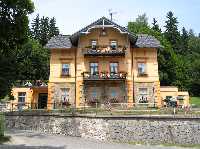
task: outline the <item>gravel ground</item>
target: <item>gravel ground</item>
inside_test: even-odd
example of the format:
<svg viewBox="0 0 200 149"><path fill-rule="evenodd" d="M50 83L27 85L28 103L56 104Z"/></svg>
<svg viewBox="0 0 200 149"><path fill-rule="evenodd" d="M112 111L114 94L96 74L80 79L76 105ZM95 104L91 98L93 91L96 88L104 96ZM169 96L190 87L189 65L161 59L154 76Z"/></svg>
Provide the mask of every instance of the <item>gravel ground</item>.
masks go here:
<svg viewBox="0 0 200 149"><path fill-rule="evenodd" d="M6 143L2 145L0 145L0 149L185 149L187 148L175 147L158 146L142 145L133 145L120 143L116 143L102 142L91 140L87 140L82 138L59 135L45 134L36 132L17 130L14 130L6 132L6 135L11 136L11 141Z"/></svg>

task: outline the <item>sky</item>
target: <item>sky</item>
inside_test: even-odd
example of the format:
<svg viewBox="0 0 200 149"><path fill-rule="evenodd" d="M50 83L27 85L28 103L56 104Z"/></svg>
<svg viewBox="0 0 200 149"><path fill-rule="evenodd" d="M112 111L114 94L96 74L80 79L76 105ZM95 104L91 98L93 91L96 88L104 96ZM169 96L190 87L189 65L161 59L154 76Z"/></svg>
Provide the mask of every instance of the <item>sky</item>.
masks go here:
<svg viewBox="0 0 200 149"><path fill-rule="evenodd" d="M159 24L162 28L164 30L165 21L167 12L172 11L178 19L179 25L179 30L184 26L188 31L191 27L196 33L200 33L200 0L33 0L35 7L35 12L29 16L30 22L38 13L40 17L44 16L52 18L50 17L55 17L58 26L61 34L70 35L100 18L103 16L110 18L109 13L109 9L112 9L112 12L117 12L113 16L113 21L119 24L119 25L126 26L129 21L134 21L137 17L139 15L146 13L148 17L149 24L151 24L153 18L156 18Z"/></svg>

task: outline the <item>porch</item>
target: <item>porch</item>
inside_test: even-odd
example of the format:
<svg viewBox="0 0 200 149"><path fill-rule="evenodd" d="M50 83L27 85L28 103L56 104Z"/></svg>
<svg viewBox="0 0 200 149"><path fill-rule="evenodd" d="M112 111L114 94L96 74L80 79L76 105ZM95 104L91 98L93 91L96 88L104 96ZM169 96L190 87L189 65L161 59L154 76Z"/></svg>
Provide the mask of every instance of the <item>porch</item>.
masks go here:
<svg viewBox="0 0 200 149"><path fill-rule="evenodd" d="M127 94L127 89L126 80L118 77L116 79L112 78L113 79L107 79L99 77L99 78L97 77L93 78L94 76L84 80L83 87L84 100L82 101L82 105L93 106L97 104L100 105L104 105L108 103L116 103L114 104L121 103L127 103L128 99Z"/></svg>

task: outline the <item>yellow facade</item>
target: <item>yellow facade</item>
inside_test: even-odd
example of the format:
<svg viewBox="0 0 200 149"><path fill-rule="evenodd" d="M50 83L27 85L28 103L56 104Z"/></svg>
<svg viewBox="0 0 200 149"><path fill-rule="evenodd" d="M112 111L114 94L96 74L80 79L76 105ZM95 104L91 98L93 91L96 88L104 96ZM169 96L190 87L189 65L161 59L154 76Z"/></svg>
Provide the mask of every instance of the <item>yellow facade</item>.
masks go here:
<svg viewBox="0 0 200 149"><path fill-rule="evenodd" d="M172 98L177 99L181 96L182 96L181 99L182 100L177 100L177 104L183 106L187 106L191 105L189 103L189 93L187 92L178 91L178 88L173 86L161 86L160 90L161 96L161 101L164 102L164 100L168 97Z"/></svg>
<svg viewBox="0 0 200 149"><path fill-rule="evenodd" d="M40 94L47 94L48 92L48 88L46 87L13 87L12 90L12 95L14 96L14 100L11 101L11 108L14 110L18 109L20 106L24 108L22 109L30 109L30 108L34 109L38 108L39 98ZM20 102L19 99L20 93L24 93L24 101Z"/></svg>
<svg viewBox="0 0 200 149"><path fill-rule="evenodd" d="M118 25L104 17L77 32L70 36L61 35L54 37L48 42L47 46L50 50L51 54L50 61L50 73L48 87L48 98L46 107L50 109L53 108L53 103L66 102L70 105L80 107L91 102L93 99L97 104L97 102L102 104L108 101L122 102L136 105L142 103L152 104L158 107L164 106L163 105L162 99L169 94L173 96L178 96L178 91L171 91L160 87L160 84L158 71L157 50L160 46L160 44L153 36L143 35L138 36L131 33L124 28ZM38 98L39 92L43 90L39 88L38 89L27 94L27 101L38 102ZM116 45L114 50L112 46L113 42ZM63 70L67 72L67 74L63 74ZM95 43L95 48L91 46Z"/></svg>
<svg viewBox="0 0 200 149"><path fill-rule="evenodd" d="M94 62L98 63L99 72L104 71L109 71L109 64L112 62L116 62L119 64L118 69L119 72L126 72L127 74L125 82L126 93L124 93L124 97L126 94L126 102L133 103L137 102L135 98L137 98L134 92L137 92L139 86L137 85L143 83L145 88L146 82L148 87L151 86L155 89L156 92L152 93L156 101L160 107L159 86L158 66L157 59L157 48L135 48L131 47L129 38L127 34L121 34L117 29L111 28L106 29L107 33L107 36L100 36L101 29L95 28L96 29L91 29L89 34L83 35L79 37L77 48L61 49L51 49L50 71L49 86L49 95L48 102L52 102L56 99L53 99L53 95L55 92L57 84L61 83L72 84L74 83L75 87L74 88L74 96L75 103L78 108L84 100L83 93L84 82L83 77L83 72L90 72L90 63ZM105 46L109 45L111 40L117 41L117 44L121 46L126 47L126 51L125 56L85 56L83 54L87 47L91 45L91 40L96 40L98 45ZM147 68L147 76L139 76L137 63L144 62ZM70 67L70 75L66 77L67 76L62 76L61 72L63 63L69 63ZM62 85L66 87L68 85Z"/></svg>

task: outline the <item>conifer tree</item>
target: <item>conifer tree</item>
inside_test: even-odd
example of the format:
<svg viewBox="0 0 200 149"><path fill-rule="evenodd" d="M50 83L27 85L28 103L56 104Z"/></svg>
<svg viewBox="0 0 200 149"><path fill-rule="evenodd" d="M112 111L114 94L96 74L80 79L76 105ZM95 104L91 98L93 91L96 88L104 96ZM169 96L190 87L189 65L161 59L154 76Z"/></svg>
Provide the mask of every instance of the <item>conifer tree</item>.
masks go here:
<svg viewBox="0 0 200 149"><path fill-rule="evenodd" d="M173 50L177 53L179 53L179 46L180 38L180 34L178 30L178 22L176 17L174 17L174 15L171 11L167 13L167 20L164 22L166 23L165 27L166 29L164 34L166 38L170 43L172 46Z"/></svg>
<svg viewBox="0 0 200 149"><path fill-rule="evenodd" d="M31 29L32 33L32 37L37 40L41 39L40 38L40 21L39 14L37 14L36 18L32 21L31 25L32 25Z"/></svg>
<svg viewBox="0 0 200 149"><path fill-rule="evenodd" d="M51 37L55 36L59 34L59 30L57 26L56 28L56 21L54 17L50 19L49 26L49 36Z"/></svg>
<svg viewBox="0 0 200 149"><path fill-rule="evenodd" d="M153 27L152 28L154 31L161 32L161 28L160 30L158 23L157 25L157 21L154 17L153 20L153 24L152 22Z"/></svg>

